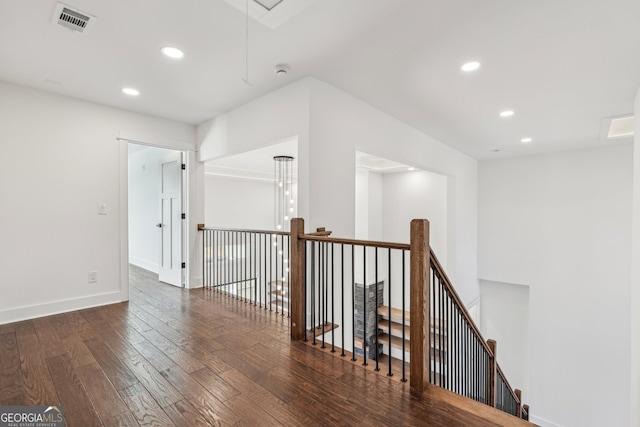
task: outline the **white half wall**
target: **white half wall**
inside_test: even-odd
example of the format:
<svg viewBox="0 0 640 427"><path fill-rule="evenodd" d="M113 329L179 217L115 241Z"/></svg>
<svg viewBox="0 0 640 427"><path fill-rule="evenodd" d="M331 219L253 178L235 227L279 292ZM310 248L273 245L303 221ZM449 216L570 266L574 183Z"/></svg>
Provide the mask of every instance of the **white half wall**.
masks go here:
<svg viewBox="0 0 640 427"><path fill-rule="evenodd" d="M149 142L169 138L195 147L195 128L189 125L126 111L0 82L0 143L5 161L0 171L0 190L5 208L0 211L0 253L2 277L0 284L0 323L4 323L99 305L128 300L128 281L121 279L127 275L121 270L126 251L126 185L122 187L122 177L126 177L126 151L117 139L123 129L139 135ZM88 283L88 271L98 271L98 283ZM98 215L98 204L106 204L107 215Z"/></svg>
<svg viewBox="0 0 640 427"><path fill-rule="evenodd" d="M209 227L216 227L261 230L275 230L274 219L274 183L270 182L205 174L205 224Z"/></svg>
<svg viewBox="0 0 640 427"><path fill-rule="evenodd" d="M629 302L630 295L633 156L632 146L628 144L540 156L480 162L479 205L479 278L489 281L527 285L530 290L530 375L529 394L523 398L532 408L532 421L541 425L578 426L629 425L630 329L631 316Z"/></svg>

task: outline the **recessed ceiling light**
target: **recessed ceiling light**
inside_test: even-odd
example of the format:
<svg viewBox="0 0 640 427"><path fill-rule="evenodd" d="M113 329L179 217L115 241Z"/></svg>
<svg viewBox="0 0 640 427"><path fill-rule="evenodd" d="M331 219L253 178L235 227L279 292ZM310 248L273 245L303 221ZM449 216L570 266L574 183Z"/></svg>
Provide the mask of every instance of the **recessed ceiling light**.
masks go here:
<svg viewBox="0 0 640 427"><path fill-rule="evenodd" d="M499 113L501 114L498 114L502 117L509 117L514 115L514 111L510 110L506 110Z"/></svg>
<svg viewBox="0 0 640 427"><path fill-rule="evenodd" d="M184 56L184 52L183 51L179 49L174 47L166 46L161 49L162 53L167 56L171 58L178 59L182 58Z"/></svg>
<svg viewBox="0 0 640 427"><path fill-rule="evenodd" d="M522 138L521 141L523 143L528 143L532 142L532 138L530 137L524 137L526 138Z"/></svg>
<svg viewBox="0 0 640 427"><path fill-rule="evenodd" d="M408 171L414 171L417 169L414 167L408 167Z"/></svg>
<svg viewBox="0 0 640 427"><path fill-rule="evenodd" d="M137 90L132 88L127 87L122 89L122 92L128 95L133 96L137 96L141 93Z"/></svg>
<svg viewBox="0 0 640 427"><path fill-rule="evenodd" d="M467 72L473 71L478 69L480 66L481 65L480 62L474 61L463 64L461 67L461 70Z"/></svg>

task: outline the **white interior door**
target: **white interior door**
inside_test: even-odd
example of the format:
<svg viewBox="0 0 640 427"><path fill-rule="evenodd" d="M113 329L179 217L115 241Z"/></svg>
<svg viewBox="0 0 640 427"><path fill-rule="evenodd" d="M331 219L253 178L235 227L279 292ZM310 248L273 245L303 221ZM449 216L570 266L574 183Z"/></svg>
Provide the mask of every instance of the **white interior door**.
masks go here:
<svg viewBox="0 0 640 427"><path fill-rule="evenodd" d="M159 281L176 286L182 287L182 194L182 152L175 152L167 156L163 161L161 167L161 219L159 225L161 233Z"/></svg>

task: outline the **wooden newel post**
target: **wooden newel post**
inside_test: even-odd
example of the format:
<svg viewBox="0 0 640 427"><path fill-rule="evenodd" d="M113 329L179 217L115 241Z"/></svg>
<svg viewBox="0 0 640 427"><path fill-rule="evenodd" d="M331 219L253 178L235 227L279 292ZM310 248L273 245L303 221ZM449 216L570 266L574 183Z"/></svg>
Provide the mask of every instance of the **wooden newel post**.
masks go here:
<svg viewBox="0 0 640 427"><path fill-rule="evenodd" d="M491 353L489 356L488 379L487 394L488 392L488 405L496 408L496 399L497 377L497 371L496 356L497 344L495 340L490 339L486 341Z"/></svg>
<svg viewBox="0 0 640 427"><path fill-rule="evenodd" d="M515 389L515 393L518 400L517 412L516 415L518 418L522 418L522 394L521 390L517 389Z"/></svg>
<svg viewBox="0 0 640 427"><path fill-rule="evenodd" d="M290 255L291 253L290 268L291 291L290 298L290 331L292 340L300 340L304 339L305 329L304 319L305 303L305 295L304 291L305 281L305 241L299 237L304 235L304 219L300 218L295 218L291 220L290 242Z"/></svg>
<svg viewBox="0 0 640 427"><path fill-rule="evenodd" d="M430 306L429 301L430 273L429 221L424 219L415 219L411 221L410 254L410 384L411 388L419 392L425 391L429 383L430 357L431 353L429 341L430 323Z"/></svg>
<svg viewBox="0 0 640 427"><path fill-rule="evenodd" d="M526 413L526 415L524 419L528 421L529 419L530 409L529 405L523 405L523 408Z"/></svg>

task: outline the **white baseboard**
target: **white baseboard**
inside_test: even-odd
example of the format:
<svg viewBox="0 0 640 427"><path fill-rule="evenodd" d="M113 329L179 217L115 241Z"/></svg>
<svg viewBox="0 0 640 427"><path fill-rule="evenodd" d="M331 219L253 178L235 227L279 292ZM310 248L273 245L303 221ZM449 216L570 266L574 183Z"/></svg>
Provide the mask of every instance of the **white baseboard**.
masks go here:
<svg viewBox="0 0 640 427"><path fill-rule="evenodd" d="M128 299L123 297L123 292L117 291L108 293L47 303L4 310L0 311L0 324L4 324L41 317L63 313L72 311L121 302Z"/></svg>
<svg viewBox="0 0 640 427"><path fill-rule="evenodd" d="M150 271L157 274L159 271L159 267L157 263L152 262L138 258L132 257L130 257L129 262L131 264L135 265L148 271Z"/></svg>
<svg viewBox="0 0 640 427"><path fill-rule="evenodd" d="M541 427L564 427L560 425L540 417L530 416L529 420L530 422L538 425Z"/></svg>
<svg viewBox="0 0 640 427"><path fill-rule="evenodd" d="M190 281L189 286L188 288L191 289L199 288L203 287L203 277L201 276L197 276L199 277L195 277L194 280Z"/></svg>

